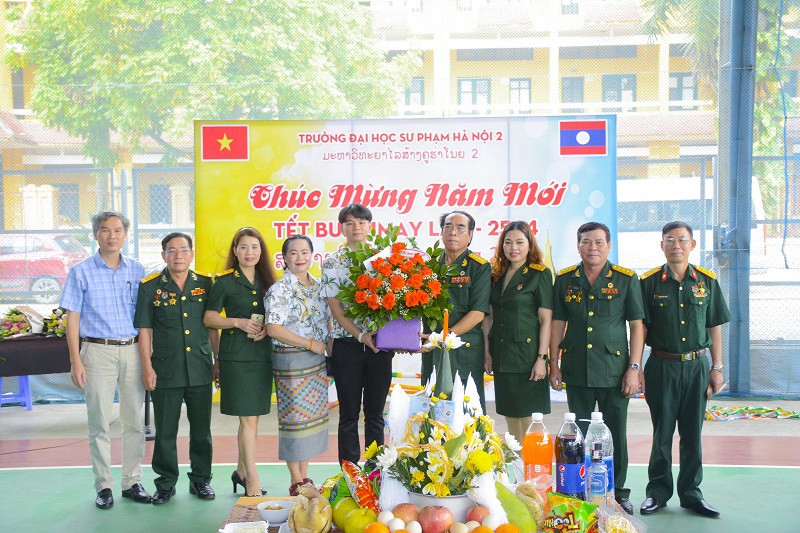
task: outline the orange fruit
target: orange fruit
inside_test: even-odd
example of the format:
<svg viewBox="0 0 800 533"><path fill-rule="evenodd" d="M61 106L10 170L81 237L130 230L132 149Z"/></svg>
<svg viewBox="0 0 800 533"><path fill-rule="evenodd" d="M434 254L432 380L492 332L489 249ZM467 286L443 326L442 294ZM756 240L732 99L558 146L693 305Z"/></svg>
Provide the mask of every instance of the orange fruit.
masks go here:
<svg viewBox="0 0 800 533"><path fill-rule="evenodd" d="M373 522L368 525L364 528L363 533L390 533L389 527L379 522Z"/></svg>
<svg viewBox="0 0 800 533"><path fill-rule="evenodd" d="M473 529L472 533L494 533L493 530L488 527L484 526L479 526L474 529Z"/></svg>
<svg viewBox="0 0 800 533"><path fill-rule="evenodd" d="M519 533L519 531L518 527L511 524L502 524L502 525L498 527L495 531L495 533Z"/></svg>

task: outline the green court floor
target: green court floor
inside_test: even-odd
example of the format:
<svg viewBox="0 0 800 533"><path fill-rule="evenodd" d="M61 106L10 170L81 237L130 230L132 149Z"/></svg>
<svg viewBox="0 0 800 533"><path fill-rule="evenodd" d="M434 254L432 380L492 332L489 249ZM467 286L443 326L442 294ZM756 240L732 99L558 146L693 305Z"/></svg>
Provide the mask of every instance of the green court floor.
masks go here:
<svg viewBox="0 0 800 533"><path fill-rule="evenodd" d="M115 506L105 511L94 508L93 477L90 467L13 470L0 470L0 532L30 531L55 533L70 532L215 532L236 501L229 478L233 466L218 465L213 468L214 478L212 484L218 494L216 500L208 502L200 501L188 494L188 479L184 476L172 501L162 506L139 504L122 498L119 487L114 490ZM723 515L718 519L708 519L697 516L679 507L677 497L670 501L667 508L653 516L642 517L651 532L752 532L787 533L800 531L800 516L797 511L800 494L800 468L706 467L702 488L707 498ZM286 494L289 481L288 471L281 465L261 465L259 469L264 487L273 495ZM637 509L643 499L646 480L646 466L631 466L628 475L628 485L632 490L632 501ZM336 464L312 465L310 475L319 482L338 471ZM153 492L153 471L146 466L144 484L148 491ZM114 474L119 481L121 469L115 468Z"/></svg>

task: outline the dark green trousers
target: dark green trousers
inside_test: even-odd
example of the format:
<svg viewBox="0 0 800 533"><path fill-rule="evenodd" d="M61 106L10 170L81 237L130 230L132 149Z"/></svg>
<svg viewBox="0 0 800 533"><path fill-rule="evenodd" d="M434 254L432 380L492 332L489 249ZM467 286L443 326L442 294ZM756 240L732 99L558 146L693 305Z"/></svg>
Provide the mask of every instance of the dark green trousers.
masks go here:
<svg viewBox="0 0 800 533"><path fill-rule="evenodd" d="M649 480L645 495L666 503L673 494L672 457L672 446L676 424L680 435L679 456L680 469L677 481L677 492L682 504L690 505L704 498L699 488L702 479L702 451L701 432L706 410L706 391L709 381L710 366L707 357L685 362L675 361L652 356L648 360L644 371L646 382L646 400L650 410L653 427L653 441L648 470Z"/></svg>
<svg viewBox="0 0 800 533"><path fill-rule="evenodd" d="M179 475L177 449L176 443L182 403L186 402L188 419L190 426L190 442L189 446L190 466L189 479L193 482L210 482L212 475L211 471L212 457L212 442L210 426L211 416L212 383L205 385L181 388L156 388L151 394L153 405L155 429L156 433L153 452L152 467L156 475L155 484L158 490L168 489L176 485Z"/></svg>
<svg viewBox="0 0 800 533"><path fill-rule="evenodd" d="M596 403L603 415L604 421L611 433L614 446L614 486L616 499L629 498L630 489L624 488L627 473L628 457L626 428L629 399L621 393L621 386L609 387L581 387L567 384L567 397L569 410L575 413L581 430L585 436L588 429L590 419Z"/></svg>

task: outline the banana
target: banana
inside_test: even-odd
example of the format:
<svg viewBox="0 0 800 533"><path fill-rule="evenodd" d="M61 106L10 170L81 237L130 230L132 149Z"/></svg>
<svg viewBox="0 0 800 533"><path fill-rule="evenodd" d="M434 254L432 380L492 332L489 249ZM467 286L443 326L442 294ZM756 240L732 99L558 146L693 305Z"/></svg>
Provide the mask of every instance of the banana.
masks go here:
<svg viewBox="0 0 800 533"><path fill-rule="evenodd" d="M531 497L523 493L518 492L516 495L522 502L530 512L534 519L538 528L541 528L544 518L544 507L538 503L538 501Z"/></svg>

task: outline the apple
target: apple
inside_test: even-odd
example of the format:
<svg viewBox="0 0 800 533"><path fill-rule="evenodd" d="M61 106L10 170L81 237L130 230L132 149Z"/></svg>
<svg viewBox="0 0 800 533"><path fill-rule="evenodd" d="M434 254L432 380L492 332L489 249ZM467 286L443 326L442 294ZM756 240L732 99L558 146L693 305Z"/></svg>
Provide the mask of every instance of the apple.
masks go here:
<svg viewBox="0 0 800 533"><path fill-rule="evenodd" d="M466 518L467 522L471 521L475 521L481 524L486 516L489 514L489 509L483 506L479 505L470 509L467 513Z"/></svg>
<svg viewBox="0 0 800 533"><path fill-rule="evenodd" d="M345 520L344 533L363 533L363 530L370 524L377 521L377 514L370 509L364 508L357 508L359 509L354 509L347 513Z"/></svg>
<svg viewBox="0 0 800 533"><path fill-rule="evenodd" d="M421 525L422 529L424 533L445 533L455 522L454 517L451 511L445 507L441 506L426 506L419 512L418 521Z"/></svg>
<svg viewBox="0 0 800 533"><path fill-rule="evenodd" d="M395 518L400 518L407 524L412 521L417 521L419 513L419 509L416 505L409 503L403 503L396 505L392 511Z"/></svg>
<svg viewBox="0 0 800 533"><path fill-rule="evenodd" d="M339 529L343 529L346 522L345 521L347 514L351 511L359 508L358 503L351 497L347 497L340 500L333 506L332 517L334 523Z"/></svg>

